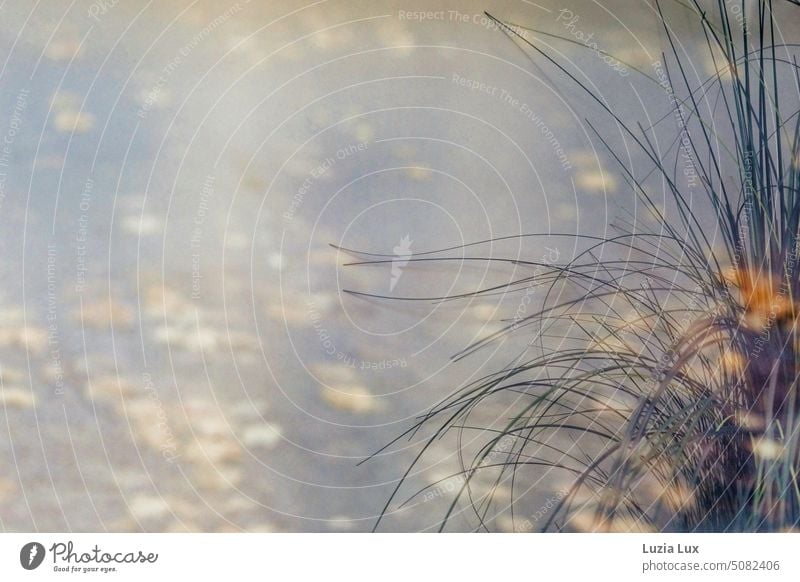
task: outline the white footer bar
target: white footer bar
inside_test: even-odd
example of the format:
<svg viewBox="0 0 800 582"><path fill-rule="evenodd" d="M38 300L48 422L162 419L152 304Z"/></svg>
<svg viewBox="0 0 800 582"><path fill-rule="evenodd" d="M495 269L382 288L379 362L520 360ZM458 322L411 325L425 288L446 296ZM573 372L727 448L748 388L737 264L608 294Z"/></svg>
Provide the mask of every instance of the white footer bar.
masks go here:
<svg viewBox="0 0 800 582"><path fill-rule="evenodd" d="M538 580L773 580L800 580L800 534L488 534L153 534L0 534L0 580L95 580L99 581L156 580L263 580L419 582L431 580L476 580L488 582L513 579Z"/></svg>

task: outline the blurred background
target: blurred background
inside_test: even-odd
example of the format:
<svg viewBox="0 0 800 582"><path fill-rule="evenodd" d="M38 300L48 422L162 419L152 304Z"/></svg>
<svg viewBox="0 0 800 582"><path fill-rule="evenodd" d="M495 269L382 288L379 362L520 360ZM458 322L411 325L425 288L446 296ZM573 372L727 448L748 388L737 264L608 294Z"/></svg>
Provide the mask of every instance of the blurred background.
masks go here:
<svg viewBox="0 0 800 582"><path fill-rule="evenodd" d="M546 291L535 285L536 269L515 261L569 261L579 245L569 234L604 235L612 224L638 217L635 197L585 119L589 118L611 144L625 144L618 128L570 81L528 47L499 30L484 13L540 32L520 32L541 45L625 116L677 132L669 98L651 77L664 49L662 26L649 2L451 1L207 1L83 0L70 2L5 0L0 5L0 419L0 529L8 531L370 531L402 477L406 479L380 526L383 531L435 531L461 485L459 446L470 447L471 433L436 438L406 475L431 432L419 431L385 447L451 392L507 364L530 345L535 329L489 343L463 360L450 357L534 310ZM569 483L568 475L542 474L521 484L487 482L499 499L518 500L534 516ZM670 21L686 39L685 51L705 42L692 14L670 5ZM466 532L477 526L466 501L460 501L447 528ZM504 410L475 410L477 426L503 420ZM715 72L709 59L697 58L694 76L701 80ZM503 508L491 518L499 531L513 528ZM446 301L434 300L494 288L494 292ZM381 259L377 265L347 265L362 258ZM647 172L632 150L626 162ZM458 245L512 237L463 249Z"/></svg>

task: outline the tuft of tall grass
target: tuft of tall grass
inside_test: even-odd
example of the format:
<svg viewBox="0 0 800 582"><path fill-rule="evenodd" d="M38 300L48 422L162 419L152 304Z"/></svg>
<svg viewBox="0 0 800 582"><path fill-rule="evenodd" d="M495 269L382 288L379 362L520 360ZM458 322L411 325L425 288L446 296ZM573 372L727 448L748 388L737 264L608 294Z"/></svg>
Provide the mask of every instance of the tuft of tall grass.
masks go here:
<svg viewBox="0 0 800 582"><path fill-rule="evenodd" d="M513 501L549 479L568 477L569 484L533 528L545 530L588 531L783 531L797 528L800 521L800 434L798 294L800 290L800 73L794 53L798 47L782 41L772 0L757 2L755 20L746 20L748 4L719 1L707 11L699 0L681 5L697 17L717 73L705 82L693 84L687 55L657 0L653 3L669 47L650 79L674 95L671 114L679 120L680 135L666 151L660 147L652 126L632 125L529 34L521 34L522 27L489 16L510 37L577 86L639 148L668 193L672 207L668 212L655 203L652 189L596 129L596 120L586 120L658 226L649 228L634 222L605 238L581 237L585 249L565 264L528 263L537 267L537 283L548 289L541 307L466 351L471 352L508 334L536 334L537 352L527 351L510 365L456 391L426 414L406 435L426 426L434 432L420 455L446 433L476 431L491 436L464 460L460 490L442 517L442 528L464 502L470 506L480 529L487 529L509 503L495 498L496 485L509 484L513 520L526 514ZM499 425L472 427L472 412L491 401L513 402L512 414ZM476 484L482 472L490 472L494 485L479 491ZM714 212L711 225L700 217L702 204ZM691 193L686 190L687 163L695 180Z"/></svg>

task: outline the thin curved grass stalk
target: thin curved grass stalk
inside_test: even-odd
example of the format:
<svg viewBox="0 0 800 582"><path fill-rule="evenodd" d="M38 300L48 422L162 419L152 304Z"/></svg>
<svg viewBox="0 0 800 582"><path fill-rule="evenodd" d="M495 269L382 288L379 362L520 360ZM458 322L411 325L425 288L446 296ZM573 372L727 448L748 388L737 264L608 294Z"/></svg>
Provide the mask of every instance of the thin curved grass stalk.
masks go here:
<svg viewBox="0 0 800 582"><path fill-rule="evenodd" d="M540 308L454 356L461 359L510 334L531 334L530 346L508 366L463 387L442 401L398 439L432 426L434 431L417 460L444 434L457 433L461 460L460 489L442 518L442 529L465 501L477 521L476 529L489 530L495 517L507 509L513 520L526 521L519 505L527 492L557 475L571 480L544 517L530 528L575 531L785 531L800 525L800 436L798 294L800 290L800 72L794 54L798 47L783 42L776 26L775 4L768 0L757 3L757 20L734 22L728 3L719 0L711 14L694 0L687 4L700 22L717 75L693 86L680 44L657 0L654 4L671 51L654 64L655 80L669 95L681 134L666 153L657 148L654 130L669 114L647 127L626 123L613 108L521 28L487 14L512 39L570 80L616 124L651 164L675 206L675 218L658 208L647 184L628 167L590 120L585 120L649 212L661 223L659 232L636 224L620 225L614 237L579 237L587 248L565 264L510 260L514 265L538 271L504 285L446 297L393 299L450 301L541 286L546 291ZM678 170L678 156L688 159L724 247L717 248L699 217L696 192L686 192ZM513 397L513 412L501 425L489 427L472 418L483 404ZM409 263L448 260L447 251L481 248L482 242L416 255ZM461 446L465 435L488 434L488 441L469 457ZM501 484L511 484L511 502L504 505L493 494ZM351 252L364 258L354 264L390 262L391 257ZM477 475L491 473L492 485L477 487ZM385 506L389 510L403 483ZM524 237L577 236L541 234ZM748 13L743 1L737 14ZM471 260L498 260L477 256Z"/></svg>

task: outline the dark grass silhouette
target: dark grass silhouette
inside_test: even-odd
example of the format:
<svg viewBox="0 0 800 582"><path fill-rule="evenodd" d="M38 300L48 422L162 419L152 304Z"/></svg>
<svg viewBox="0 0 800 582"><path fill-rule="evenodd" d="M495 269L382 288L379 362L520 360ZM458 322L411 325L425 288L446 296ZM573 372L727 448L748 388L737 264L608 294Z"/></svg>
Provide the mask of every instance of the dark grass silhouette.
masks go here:
<svg viewBox="0 0 800 582"><path fill-rule="evenodd" d="M508 483L512 489L510 513L515 520L515 492L546 486L549 475L569 475L571 483L532 527L544 530L589 531L783 531L797 528L800 521L800 449L798 385L800 370L800 331L798 327L800 192L800 74L795 56L798 47L782 41L772 1L761 1L753 22L721 0L708 12L694 0L681 6L696 15L718 74L703 83L691 84L691 66L658 1L653 4L661 20L669 49L650 79L669 91L681 134L666 152L658 147L652 126L632 125L536 41L536 31L490 17L536 61L557 71L604 111L648 160L672 200L669 213L655 204L652 191L587 118L586 123L618 164L619 172L659 224L650 230L638 222L617 227L618 235L602 238L582 237L584 251L566 264L515 261L539 268L535 282L521 279L516 285L535 284L546 288L541 308L466 350L459 358L509 334L529 334L540 350L520 356L512 365L454 392L399 438L425 428L433 432L419 458L444 434L480 431L491 436L477 451L461 449L463 468L458 494L442 517L442 529L454 512L467 503L478 520L478 529L492 529L492 518L510 504L495 499L493 486L476 487L479 474L489 471L493 484ZM491 426L473 427L472 414L480 406L492 401L513 401L513 415ZM714 213L712 227L698 219L698 206L704 204ZM428 256L417 254L409 262L440 260L448 248ZM556 349L548 349L548 338L565 338ZM391 260L374 254L358 264ZM545 478L532 482L533 468L544 472ZM695 185L687 194L687 167ZM402 482L385 509L394 504ZM788 7L799 20L800 8Z"/></svg>

